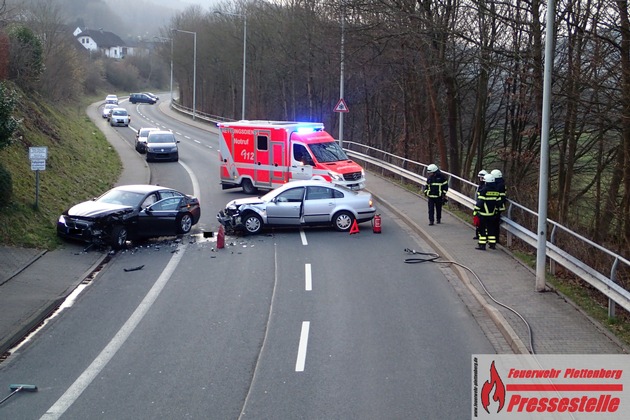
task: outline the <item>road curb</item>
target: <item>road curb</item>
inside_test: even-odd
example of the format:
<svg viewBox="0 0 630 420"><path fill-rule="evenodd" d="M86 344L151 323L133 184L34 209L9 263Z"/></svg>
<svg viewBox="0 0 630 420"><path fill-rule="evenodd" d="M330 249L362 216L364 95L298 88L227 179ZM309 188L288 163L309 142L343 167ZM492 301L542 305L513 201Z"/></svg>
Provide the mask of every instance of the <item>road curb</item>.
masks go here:
<svg viewBox="0 0 630 420"><path fill-rule="evenodd" d="M501 313L488 302L472 283L467 272L457 265L450 263L451 268L455 274L472 294L495 324L514 352L518 354L529 354L531 353ZM366 190L372 194L376 200L402 220L416 232L420 236L440 255L445 259L449 261L456 261L440 244L435 241L416 223L403 213L399 211L390 203L371 191L367 186Z"/></svg>

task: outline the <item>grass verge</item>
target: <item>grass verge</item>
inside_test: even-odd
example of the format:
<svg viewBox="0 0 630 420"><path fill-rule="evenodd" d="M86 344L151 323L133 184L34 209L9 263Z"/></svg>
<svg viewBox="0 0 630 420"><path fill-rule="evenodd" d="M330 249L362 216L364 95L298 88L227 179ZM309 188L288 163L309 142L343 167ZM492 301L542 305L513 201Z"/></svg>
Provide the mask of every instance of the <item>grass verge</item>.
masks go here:
<svg viewBox="0 0 630 420"><path fill-rule="evenodd" d="M56 221L63 210L76 203L99 195L114 184L122 169L120 158L101 132L87 116L85 110L88 104L101 98L85 98L83 103L70 105L53 105L21 95L20 103L15 115L23 121L12 145L0 151L0 163L12 174L13 192L11 200L0 207L0 243L5 245L49 249L55 249L60 243L56 236ZM30 169L29 147L48 147L48 156L45 170L39 172L39 192L36 199L36 172Z"/></svg>

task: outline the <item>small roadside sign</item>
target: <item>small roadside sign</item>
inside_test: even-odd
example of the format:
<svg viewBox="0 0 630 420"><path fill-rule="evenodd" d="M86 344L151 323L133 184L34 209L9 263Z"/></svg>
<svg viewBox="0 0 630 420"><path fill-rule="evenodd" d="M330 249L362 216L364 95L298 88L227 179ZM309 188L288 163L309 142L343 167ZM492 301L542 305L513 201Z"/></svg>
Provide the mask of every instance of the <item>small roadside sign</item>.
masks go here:
<svg viewBox="0 0 630 420"><path fill-rule="evenodd" d="M341 98L335 107L334 112L349 112L349 111L344 99L342 98Z"/></svg>
<svg viewBox="0 0 630 420"><path fill-rule="evenodd" d="M44 170L46 169L46 160L44 159L31 159L31 170L35 171Z"/></svg>
<svg viewBox="0 0 630 420"><path fill-rule="evenodd" d="M32 160L46 160L47 158L47 148L48 147L45 146L41 147L29 147L29 159Z"/></svg>

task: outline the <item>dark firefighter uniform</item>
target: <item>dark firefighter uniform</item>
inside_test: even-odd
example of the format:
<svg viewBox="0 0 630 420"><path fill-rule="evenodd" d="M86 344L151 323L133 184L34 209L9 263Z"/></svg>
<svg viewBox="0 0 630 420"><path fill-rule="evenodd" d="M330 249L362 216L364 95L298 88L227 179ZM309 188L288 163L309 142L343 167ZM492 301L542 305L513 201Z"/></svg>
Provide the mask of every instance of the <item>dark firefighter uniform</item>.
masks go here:
<svg viewBox="0 0 630 420"><path fill-rule="evenodd" d="M477 200L473 210L473 215L478 217L479 232L478 237L478 245L476 249L485 250L487 243L492 250L496 247L498 232L498 225L495 221L501 197L500 192L496 190L494 179L491 175L487 175L485 179L485 184L479 191L477 195Z"/></svg>
<svg viewBox="0 0 630 420"><path fill-rule="evenodd" d="M448 180L444 174L438 169L436 165L429 165L427 181L424 191L425 196L428 198L428 207L429 225L433 225L435 219L439 225L441 222L441 216L442 206L445 202L446 194L448 190Z"/></svg>

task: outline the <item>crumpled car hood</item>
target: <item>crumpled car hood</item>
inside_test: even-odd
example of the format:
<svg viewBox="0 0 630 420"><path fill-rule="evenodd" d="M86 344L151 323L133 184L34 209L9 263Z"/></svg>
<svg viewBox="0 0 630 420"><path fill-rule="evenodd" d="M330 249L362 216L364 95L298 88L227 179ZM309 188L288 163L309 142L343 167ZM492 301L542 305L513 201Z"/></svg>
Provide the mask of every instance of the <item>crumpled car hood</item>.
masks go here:
<svg viewBox="0 0 630 420"><path fill-rule="evenodd" d="M236 206L237 208L243 205L254 205L266 203L258 197L248 197L250 198L246 198L236 199L229 202L226 207Z"/></svg>
<svg viewBox="0 0 630 420"><path fill-rule="evenodd" d="M70 216L83 217L100 217L121 212L129 212L133 211L133 207L124 205L119 205L99 202L97 201L87 201L76 205L67 210L66 214Z"/></svg>

